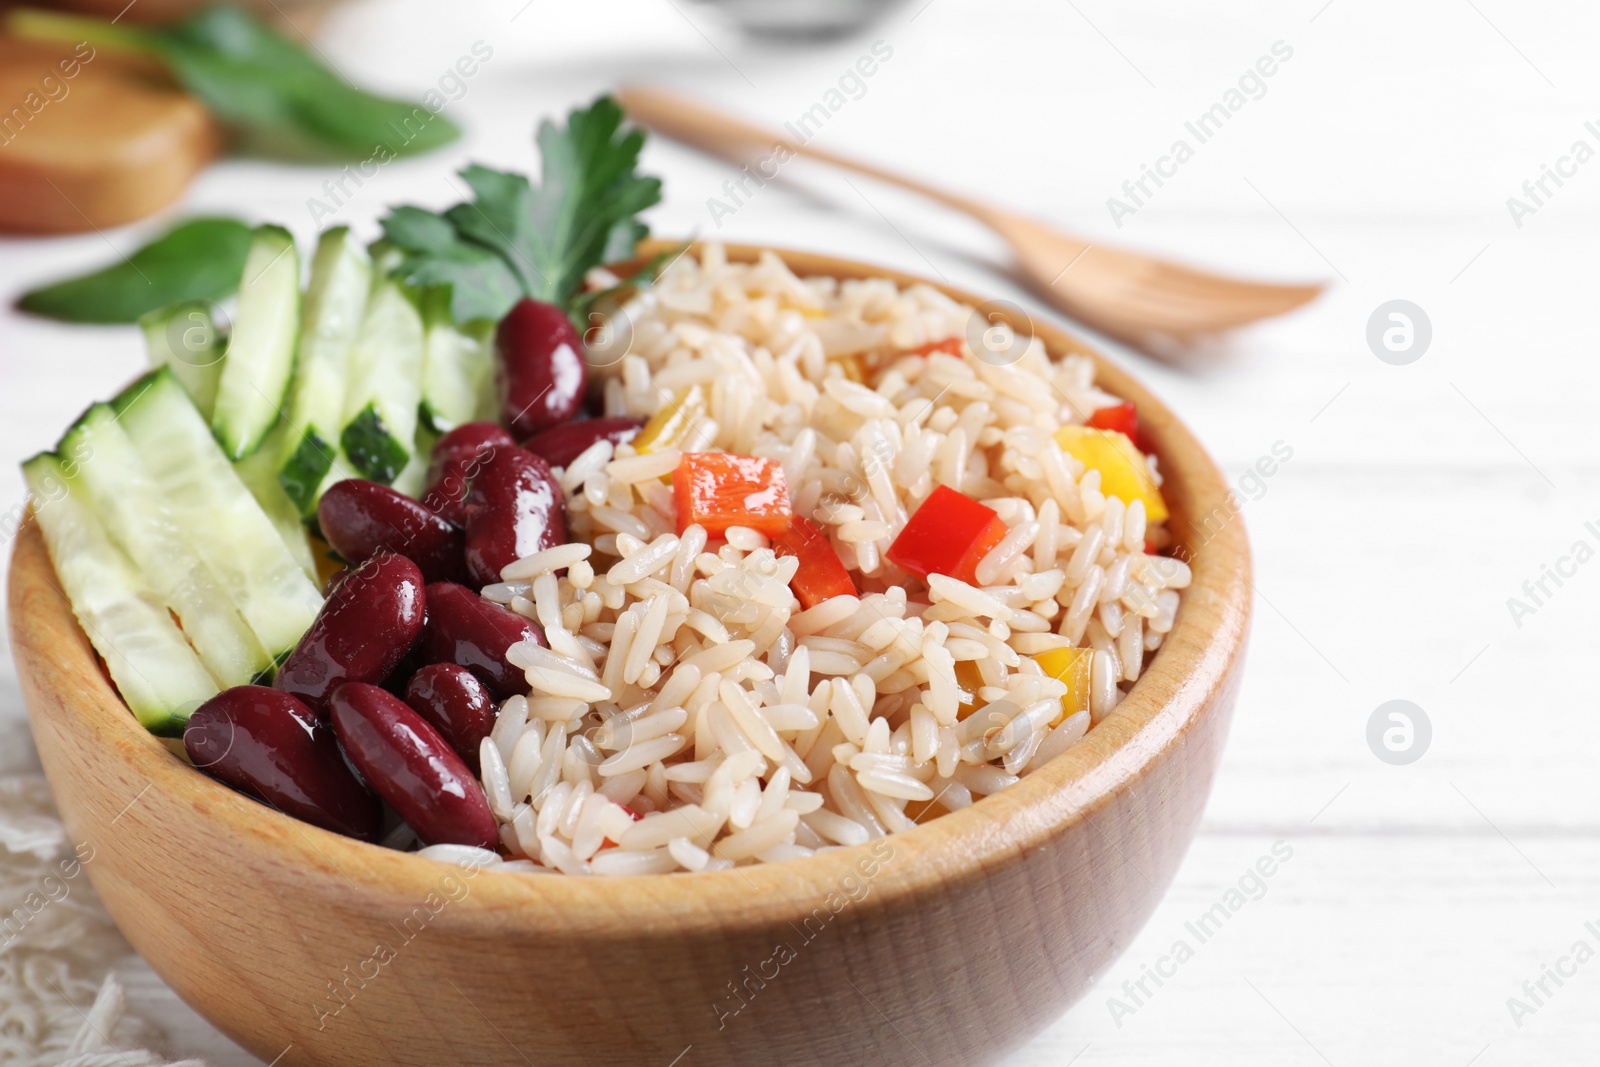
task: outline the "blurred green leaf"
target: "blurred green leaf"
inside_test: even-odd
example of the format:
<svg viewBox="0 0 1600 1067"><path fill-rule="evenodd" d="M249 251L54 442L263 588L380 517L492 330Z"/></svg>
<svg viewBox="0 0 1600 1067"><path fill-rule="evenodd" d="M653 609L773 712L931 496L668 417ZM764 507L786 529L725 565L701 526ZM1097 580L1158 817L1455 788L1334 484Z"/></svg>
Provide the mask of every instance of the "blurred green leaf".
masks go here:
<svg viewBox="0 0 1600 1067"><path fill-rule="evenodd" d="M307 152L322 151L349 158L400 156L430 151L456 139L460 131L453 123L421 104L382 97L354 87L308 51L248 13L233 7L208 8L179 23L149 31L151 48L168 64L177 80L222 119L279 145L303 138Z"/></svg>
<svg viewBox="0 0 1600 1067"><path fill-rule="evenodd" d="M232 218L210 217L185 221L121 261L98 271L32 290L21 297L17 305L24 311L65 321L85 323L133 323L146 312L178 302L192 300L217 301L237 290L251 239L251 226Z"/></svg>
<svg viewBox="0 0 1600 1067"><path fill-rule="evenodd" d="M88 40L111 51L147 53L164 62L176 80L240 135L244 148L270 155L329 160L387 160L432 150L459 138L459 128L425 104L378 96L353 86L308 49L240 8L222 6L206 8L180 22L162 27L122 25L80 15L21 8L4 17L6 32L32 40Z"/></svg>

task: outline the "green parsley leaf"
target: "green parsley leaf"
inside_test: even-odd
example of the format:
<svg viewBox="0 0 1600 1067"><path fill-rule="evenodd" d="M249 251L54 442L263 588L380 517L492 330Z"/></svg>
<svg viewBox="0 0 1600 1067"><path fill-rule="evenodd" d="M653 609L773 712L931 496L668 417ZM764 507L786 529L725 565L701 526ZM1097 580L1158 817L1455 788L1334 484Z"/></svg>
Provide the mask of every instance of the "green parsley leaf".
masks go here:
<svg viewBox="0 0 1600 1067"><path fill-rule="evenodd" d="M404 206L395 208L381 222L386 241L397 250L405 250L402 273L408 283L419 288L440 286L451 288L451 315L459 323L480 319L499 319L525 292L521 279L492 249L462 239L448 219L419 208Z"/></svg>
<svg viewBox="0 0 1600 1067"><path fill-rule="evenodd" d="M638 159L645 133L623 126L625 115L614 101L604 95L586 109L573 110L564 129L546 120L536 135L541 152L541 185L533 185L526 176L473 165L461 173L475 197L437 215L415 207L396 208L383 222L386 239L405 254L397 273L411 285L452 285L452 313L457 321L502 317L522 295L570 308L588 270L599 264L628 257L649 229L636 215L660 201L661 181L636 173Z"/></svg>

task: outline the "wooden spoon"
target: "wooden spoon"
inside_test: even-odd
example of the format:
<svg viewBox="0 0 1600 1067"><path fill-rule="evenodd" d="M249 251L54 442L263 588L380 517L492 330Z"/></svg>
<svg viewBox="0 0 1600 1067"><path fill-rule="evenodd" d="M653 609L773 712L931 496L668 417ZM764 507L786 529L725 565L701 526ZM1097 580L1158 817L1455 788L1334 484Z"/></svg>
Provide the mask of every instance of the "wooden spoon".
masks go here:
<svg viewBox="0 0 1600 1067"><path fill-rule="evenodd" d="M168 85L143 61L115 56L89 46L0 39L0 105L10 109L0 113L0 230L30 233L63 233L112 228L147 216L177 200L197 172L218 153L222 137L213 119L199 102Z"/></svg>
<svg viewBox="0 0 1600 1067"><path fill-rule="evenodd" d="M615 94L631 119L642 125L738 163L768 158L778 148L907 188L974 217L998 232L1014 249L1022 277L1064 312L1089 326L1167 360L1181 364L1199 339L1289 311L1320 295L1323 285L1280 285L1227 278L1148 255L1086 242L1038 221L873 165L802 143L785 134L747 122L680 95L653 87L629 86Z"/></svg>

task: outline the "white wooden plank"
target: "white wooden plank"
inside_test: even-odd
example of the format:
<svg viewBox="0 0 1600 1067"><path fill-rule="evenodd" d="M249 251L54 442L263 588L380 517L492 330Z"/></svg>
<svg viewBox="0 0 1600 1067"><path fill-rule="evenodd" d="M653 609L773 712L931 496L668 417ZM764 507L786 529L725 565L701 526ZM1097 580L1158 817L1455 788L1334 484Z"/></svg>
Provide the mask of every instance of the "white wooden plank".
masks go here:
<svg viewBox="0 0 1600 1067"><path fill-rule="evenodd" d="M1256 552L1257 613L1238 714L1208 817L1218 826L1286 826L1317 811L1341 786L1350 785L1324 816L1330 826L1482 828L1486 818L1504 826L1596 827L1600 782L1590 769L1600 744L1600 722L1594 714L1596 682L1585 667L1600 631L1588 598L1600 573L1581 570L1518 629L1505 603L1581 537L1600 550L1600 534L1585 531L1586 512L1572 499L1527 492L1515 470L1488 476L1437 474L1414 468L1348 473L1295 467L1292 461L1244 513ZM1433 721L1433 745L1419 762L1399 768L1379 762L1366 743L1366 721L1379 704L1398 697L1419 704ZM1594 479L1584 479L1579 496L1593 498Z"/></svg>
<svg viewBox="0 0 1600 1067"><path fill-rule="evenodd" d="M1287 836L1293 856L1259 885L1247 876L1276 839L1256 836L1204 836L1198 840L1167 897L1126 955L1110 967L1094 991L1026 1049L1007 1060L1009 1067L1163 1063L1253 1065L1441 1065L1591 1062L1600 1031L1600 960L1561 962L1579 940L1600 953L1600 845L1591 837L1553 839L1538 861L1553 888L1496 834L1371 838ZM1207 925L1208 941L1189 928L1226 896L1247 878L1240 905ZM1543 1005L1535 1005L1521 986L1555 965L1577 973L1560 986L1547 979ZM1516 996L1535 1009L1517 1024L1506 1002ZM1157 987L1145 969L1159 967L1173 976ZM1194 954L1179 965L1173 950L1181 940ZM1149 996L1123 988L1144 977Z"/></svg>

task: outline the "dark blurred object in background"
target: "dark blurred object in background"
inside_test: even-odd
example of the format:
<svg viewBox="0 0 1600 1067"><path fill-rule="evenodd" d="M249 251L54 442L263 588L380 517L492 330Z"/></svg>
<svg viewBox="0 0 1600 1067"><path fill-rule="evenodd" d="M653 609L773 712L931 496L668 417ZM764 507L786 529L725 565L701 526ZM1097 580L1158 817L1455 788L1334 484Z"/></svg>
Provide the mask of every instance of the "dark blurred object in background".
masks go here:
<svg viewBox="0 0 1600 1067"><path fill-rule="evenodd" d="M824 41L849 35L865 28L901 6L906 0L695 0L699 6L714 11L724 20L754 38L773 41L790 40Z"/></svg>

